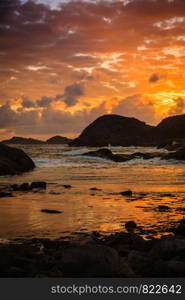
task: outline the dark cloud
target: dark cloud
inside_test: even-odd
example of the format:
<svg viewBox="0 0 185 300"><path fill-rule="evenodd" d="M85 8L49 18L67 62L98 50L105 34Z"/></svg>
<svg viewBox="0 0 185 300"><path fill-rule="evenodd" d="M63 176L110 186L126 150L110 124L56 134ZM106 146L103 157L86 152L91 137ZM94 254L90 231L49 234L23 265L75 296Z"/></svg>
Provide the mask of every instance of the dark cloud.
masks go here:
<svg viewBox="0 0 185 300"><path fill-rule="evenodd" d="M22 98L22 103L21 103L24 108L31 108L35 107L35 103L28 98L30 97L24 96Z"/></svg>
<svg viewBox="0 0 185 300"><path fill-rule="evenodd" d="M149 82L153 83L157 82L160 78L158 74L155 73L151 75L149 79Z"/></svg>
<svg viewBox="0 0 185 300"><path fill-rule="evenodd" d="M85 109L74 114L67 112L57 110L53 109L49 106L44 108L42 112L34 110L26 111L22 109L16 111L12 110L8 103L0 107L0 127L10 131L14 132L14 134L19 134L23 135L28 134L32 135L45 134L68 134L73 133L78 134L91 122L99 116L106 113L105 103L103 103L97 107L90 110Z"/></svg>
<svg viewBox="0 0 185 300"><path fill-rule="evenodd" d="M36 105L39 107L48 107L53 100L52 98L45 96L42 97L42 98L36 101Z"/></svg>
<svg viewBox="0 0 185 300"><path fill-rule="evenodd" d="M70 107L76 105L76 102L77 104L79 98L84 95L84 85L81 83L76 83L69 85L65 87L64 92L63 94L57 94L56 97L56 101L62 99L66 105Z"/></svg>

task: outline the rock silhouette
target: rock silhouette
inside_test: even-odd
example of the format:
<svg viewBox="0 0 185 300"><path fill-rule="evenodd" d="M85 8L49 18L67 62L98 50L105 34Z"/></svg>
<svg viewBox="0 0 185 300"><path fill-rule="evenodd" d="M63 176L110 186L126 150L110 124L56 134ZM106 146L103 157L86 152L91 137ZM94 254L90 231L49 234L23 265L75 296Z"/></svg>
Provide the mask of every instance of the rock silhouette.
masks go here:
<svg viewBox="0 0 185 300"><path fill-rule="evenodd" d="M101 147L110 145L115 146L160 146L168 144L173 144L174 141L178 140L178 145L185 145L185 115L180 115L169 117L163 120L156 126L152 126L145 124L145 123L134 118L122 117L124 116L110 114L101 116L85 128L80 135L69 144L71 146L78 146ZM178 150L175 147L171 149Z"/></svg>
<svg viewBox="0 0 185 300"><path fill-rule="evenodd" d="M1 143L0 144L0 176L3 175L12 175L17 174L28 171L34 169L35 165L31 158L22 150L11 147L8 146Z"/></svg>

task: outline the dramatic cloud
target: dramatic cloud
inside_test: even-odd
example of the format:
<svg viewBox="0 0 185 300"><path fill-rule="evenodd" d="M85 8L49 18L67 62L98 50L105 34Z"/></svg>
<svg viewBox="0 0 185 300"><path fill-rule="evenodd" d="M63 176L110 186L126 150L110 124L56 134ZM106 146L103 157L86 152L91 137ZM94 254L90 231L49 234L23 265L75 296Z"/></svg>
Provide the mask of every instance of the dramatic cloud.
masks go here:
<svg viewBox="0 0 185 300"><path fill-rule="evenodd" d="M56 95L56 100L64 99L63 100L66 105L70 107L76 105L77 102L80 97L84 95L84 86L82 84L78 83L75 83L71 85L65 87L64 92L65 93L61 95L61 94Z"/></svg>
<svg viewBox="0 0 185 300"><path fill-rule="evenodd" d="M103 0L52 0L0 0L0 79L1 83L0 102L0 131L8 135L10 130L32 134L45 134L51 129L59 130L57 124L61 119L64 124L65 132L75 135L91 118L103 113L118 113L123 115L134 116L149 123L156 123L163 117L185 111L184 103L185 95L184 83L185 79L185 1L181 0ZM51 118L52 125L47 120Z"/></svg>

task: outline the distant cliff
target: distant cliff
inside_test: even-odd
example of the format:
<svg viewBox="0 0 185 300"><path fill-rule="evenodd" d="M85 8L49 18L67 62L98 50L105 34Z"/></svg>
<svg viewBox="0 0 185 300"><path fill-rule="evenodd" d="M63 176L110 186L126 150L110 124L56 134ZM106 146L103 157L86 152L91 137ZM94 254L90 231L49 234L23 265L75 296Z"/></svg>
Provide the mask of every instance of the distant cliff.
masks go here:
<svg viewBox="0 0 185 300"><path fill-rule="evenodd" d="M143 145L147 146L148 142L153 143L153 139L155 132L155 128L144 123L134 118L130 118L117 115L103 115L97 119L83 130L79 137L73 140L70 144L72 146L106 146L110 144L113 146L121 145L119 146Z"/></svg>
<svg viewBox="0 0 185 300"><path fill-rule="evenodd" d="M72 140L72 139L67 138L65 137L59 136L56 136L52 137L46 141L46 143L51 144L67 144L73 141Z"/></svg>
<svg viewBox="0 0 185 300"><path fill-rule="evenodd" d="M106 146L110 144L113 146L154 146L160 143L167 142L171 140L180 139L185 139L185 115L181 115L169 117L161 121L156 127L147 125L143 122L133 118L124 117L119 115L103 115L97 119L84 129L78 138L74 139L70 144L70 146L98 146L96 147Z"/></svg>
<svg viewBox="0 0 185 300"><path fill-rule="evenodd" d="M2 143L7 144L43 144L46 142L39 140L30 138L16 137L12 137L12 138L7 140L3 140Z"/></svg>

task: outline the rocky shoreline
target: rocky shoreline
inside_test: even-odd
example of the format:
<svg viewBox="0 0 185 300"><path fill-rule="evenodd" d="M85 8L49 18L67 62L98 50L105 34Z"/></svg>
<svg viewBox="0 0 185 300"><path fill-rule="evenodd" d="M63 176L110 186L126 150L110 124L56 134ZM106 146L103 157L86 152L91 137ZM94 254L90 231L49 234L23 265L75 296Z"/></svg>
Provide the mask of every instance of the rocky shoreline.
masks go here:
<svg viewBox="0 0 185 300"><path fill-rule="evenodd" d="M170 235L159 238L153 238L146 240L133 232L122 232L114 234L108 236L104 236L97 232L82 235L77 238L72 239L68 236L53 240L45 238L46 239L18 239L10 241L7 243L0 243L0 277L73 277L185 277L185 230L184 219L176 230Z"/></svg>
<svg viewBox="0 0 185 300"><path fill-rule="evenodd" d="M176 151L168 153L160 153L156 152L152 153L146 153L136 152L132 154L113 154L112 151L106 148L102 148L98 150L94 151L90 151L83 154L83 156L99 157L105 159L111 160L115 162L124 162L129 161L133 159L141 158L145 160L147 160L155 158L159 158L164 160L168 160L171 159L184 161L185 159L185 147L182 147Z"/></svg>

